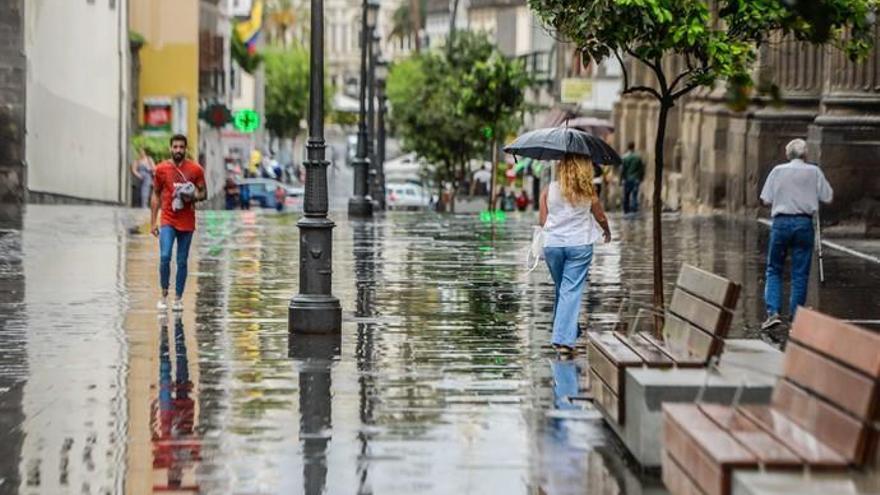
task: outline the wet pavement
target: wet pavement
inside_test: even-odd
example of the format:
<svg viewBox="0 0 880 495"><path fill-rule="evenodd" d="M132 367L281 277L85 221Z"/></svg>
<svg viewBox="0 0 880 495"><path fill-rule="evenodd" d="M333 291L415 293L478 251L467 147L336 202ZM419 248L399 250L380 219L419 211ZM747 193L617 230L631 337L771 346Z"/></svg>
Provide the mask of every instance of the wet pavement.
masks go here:
<svg viewBox="0 0 880 495"><path fill-rule="evenodd" d="M585 396L585 360L558 361L548 348L553 287L543 266L529 275L523 266L534 214L511 214L503 224L484 224L474 215L388 214L370 222L351 222L335 213L333 293L343 301L344 321L341 339L287 336L287 306L298 279L296 215L261 212L200 212L182 318L157 318L156 240L128 230L146 218L145 212L101 207L28 206L21 229L0 231L0 493L197 493L461 494L470 493L623 494L664 493L656 477L637 475ZM762 316L763 254L768 232L753 221L666 217L666 281L671 286L681 261L696 264L742 282L745 292L734 325L736 335L754 336ZM621 299L649 300L651 289L650 222L613 216L616 241L597 248L586 305L589 328L602 329L615 323ZM880 282L877 264L826 251L827 284L812 283L810 304L841 318L878 320L880 311L875 294Z"/></svg>

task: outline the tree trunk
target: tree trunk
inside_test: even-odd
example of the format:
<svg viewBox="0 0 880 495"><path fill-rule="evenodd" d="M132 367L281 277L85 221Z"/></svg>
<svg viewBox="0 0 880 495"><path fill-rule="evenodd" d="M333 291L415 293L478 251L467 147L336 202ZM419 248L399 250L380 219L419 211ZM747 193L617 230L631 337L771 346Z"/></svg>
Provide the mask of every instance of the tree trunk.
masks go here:
<svg viewBox="0 0 880 495"><path fill-rule="evenodd" d="M653 257L654 265L653 302L656 313L654 320L654 331L656 336L661 337L663 325L664 296L663 277L662 228L661 220L662 206L662 185L664 165L664 152L665 138L668 114L672 104L661 98L657 127L657 131L654 150L655 156L653 202L652 208L653 230Z"/></svg>
<svg viewBox="0 0 880 495"><path fill-rule="evenodd" d="M420 0L410 0L410 5L412 25L413 33L415 37L415 52L420 54L421 46L420 32L421 24Z"/></svg>

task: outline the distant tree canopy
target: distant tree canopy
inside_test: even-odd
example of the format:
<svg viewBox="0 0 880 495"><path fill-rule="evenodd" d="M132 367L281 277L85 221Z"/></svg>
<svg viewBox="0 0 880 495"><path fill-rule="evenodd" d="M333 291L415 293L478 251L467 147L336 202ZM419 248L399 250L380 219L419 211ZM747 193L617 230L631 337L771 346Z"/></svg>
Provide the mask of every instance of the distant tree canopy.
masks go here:
<svg viewBox="0 0 880 495"><path fill-rule="evenodd" d="M465 166L470 159L485 157L491 137L516 130L521 123L525 89L529 79L522 66L503 57L485 35L461 33L454 38L452 50L439 50L421 53L393 65L389 76L387 91L392 110L392 122L402 138L404 150L415 152L433 166L438 180L454 180L466 173Z"/></svg>

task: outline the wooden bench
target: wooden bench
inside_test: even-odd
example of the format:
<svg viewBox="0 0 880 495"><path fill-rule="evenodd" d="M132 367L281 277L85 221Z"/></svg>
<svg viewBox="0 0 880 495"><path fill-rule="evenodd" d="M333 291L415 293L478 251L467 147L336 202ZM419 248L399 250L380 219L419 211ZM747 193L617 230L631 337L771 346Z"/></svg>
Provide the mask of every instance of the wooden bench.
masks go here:
<svg viewBox="0 0 880 495"><path fill-rule="evenodd" d="M732 470L763 468L834 470L865 466L876 453L877 423L880 411L878 388L880 381L880 335L806 308L798 308L785 353L782 377L778 380L769 406L729 406L702 404L663 404L663 481L672 494L726 495L731 493Z"/></svg>
<svg viewBox="0 0 880 495"><path fill-rule="evenodd" d="M625 418L625 372L627 368L644 366L660 368L683 367L704 367L712 357L720 354L740 294L740 285L724 278L685 263L679 274L669 307L665 313L661 340L647 332L636 332L630 335L617 331L589 332L587 349L590 368L591 391L595 402L613 421L622 426Z"/></svg>

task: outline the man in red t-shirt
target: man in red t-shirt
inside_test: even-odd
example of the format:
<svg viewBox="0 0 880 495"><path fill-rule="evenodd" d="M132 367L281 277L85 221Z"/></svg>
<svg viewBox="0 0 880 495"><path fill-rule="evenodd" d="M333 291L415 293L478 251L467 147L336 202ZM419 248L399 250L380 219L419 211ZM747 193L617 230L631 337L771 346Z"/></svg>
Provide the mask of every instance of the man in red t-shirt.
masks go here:
<svg viewBox="0 0 880 495"><path fill-rule="evenodd" d="M159 238L160 246L160 282L162 293L157 308L163 311L167 309L167 299L169 287L171 254L174 242L177 241L177 251L176 296L173 306L174 312L183 310L182 299L187 273L187 263L189 250L195 227L195 214L194 203L206 199L206 188L203 168L196 162L186 159L187 137L177 133L170 141L171 160L164 161L155 168L153 183L153 194L151 200L151 233ZM161 221L157 225L157 216L161 207Z"/></svg>

